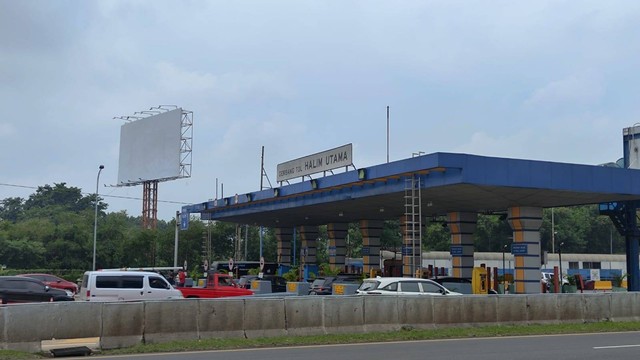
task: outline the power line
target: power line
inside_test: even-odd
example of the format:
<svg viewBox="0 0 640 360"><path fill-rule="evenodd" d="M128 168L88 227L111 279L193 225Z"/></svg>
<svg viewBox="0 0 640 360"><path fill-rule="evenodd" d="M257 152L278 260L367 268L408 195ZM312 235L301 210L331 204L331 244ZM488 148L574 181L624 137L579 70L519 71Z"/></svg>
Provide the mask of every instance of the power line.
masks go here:
<svg viewBox="0 0 640 360"><path fill-rule="evenodd" d="M104 197L132 200L142 200L142 198L126 196L109 195L103 194L99 194L99 196ZM0 183L0 186L13 187L29 189L38 189L39 187L30 186L13 184L4 183ZM176 201L164 200L158 200L158 202L175 204L179 204L186 205L190 203ZM81 192L81 194L86 195L94 195L94 193L89 193Z"/></svg>

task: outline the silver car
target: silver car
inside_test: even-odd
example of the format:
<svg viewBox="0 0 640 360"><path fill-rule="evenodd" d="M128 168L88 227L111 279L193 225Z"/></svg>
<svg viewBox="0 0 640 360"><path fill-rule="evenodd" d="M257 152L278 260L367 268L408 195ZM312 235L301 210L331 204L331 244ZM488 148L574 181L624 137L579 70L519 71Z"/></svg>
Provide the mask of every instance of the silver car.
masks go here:
<svg viewBox="0 0 640 360"><path fill-rule="evenodd" d="M443 286L431 280L418 278L400 277L377 277L373 278L365 279L356 292L359 295L414 295L433 296L456 295L463 295L449 290Z"/></svg>

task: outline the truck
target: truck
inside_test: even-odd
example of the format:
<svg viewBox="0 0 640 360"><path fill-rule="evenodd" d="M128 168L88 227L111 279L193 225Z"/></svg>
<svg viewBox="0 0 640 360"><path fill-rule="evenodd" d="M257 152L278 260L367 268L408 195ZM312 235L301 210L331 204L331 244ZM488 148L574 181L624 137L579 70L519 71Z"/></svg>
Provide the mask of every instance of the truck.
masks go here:
<svg viewBox="0 0 640 360"><path fill-rule="evenodd" d="M184 298L216 298L238 296L249 296L254 294L254 292L248 289L244 289L237 284L230 275L223 273L208 271L206 282L204 287L192 287L180 286L176 287L183 295Z"/></svg>

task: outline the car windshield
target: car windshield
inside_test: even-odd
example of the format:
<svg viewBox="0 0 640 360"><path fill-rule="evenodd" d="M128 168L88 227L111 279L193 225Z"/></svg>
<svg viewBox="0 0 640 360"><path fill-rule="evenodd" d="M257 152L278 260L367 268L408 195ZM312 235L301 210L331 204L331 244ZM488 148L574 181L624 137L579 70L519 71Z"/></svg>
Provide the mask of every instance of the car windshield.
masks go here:
<svg viewBox="0 0 640 360"><path fill-rule="evenodd" d="M369 291L374 290L378 287L379 283L378 281L367 281L365 280L360 286L358 290L363 291Z"/></svg>
<svg viewBox="0 0 640 360"><path fill-rule="evenodd" d="M251 282L255 277L243 276L238 280L239 285L243 286Z"/></svg>
<svg viewBox="0 0 640 360"><path fill-rule="evenodd" d="M324 284L326 280L327 279L322 278L318 278L314 280L311 286L314 287L322 287Z"/></svg>

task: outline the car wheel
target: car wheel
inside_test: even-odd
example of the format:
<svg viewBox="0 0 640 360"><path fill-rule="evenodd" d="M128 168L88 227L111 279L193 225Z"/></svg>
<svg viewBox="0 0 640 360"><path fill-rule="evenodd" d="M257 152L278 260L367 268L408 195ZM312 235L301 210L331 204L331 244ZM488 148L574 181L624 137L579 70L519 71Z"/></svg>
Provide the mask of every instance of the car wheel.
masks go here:
<svg viewBox="0 0 640 360"><path fill-rule="evenodd" d="M311 291L310 290L309 295L317 295L317 292L313 291Z"/></svg>

